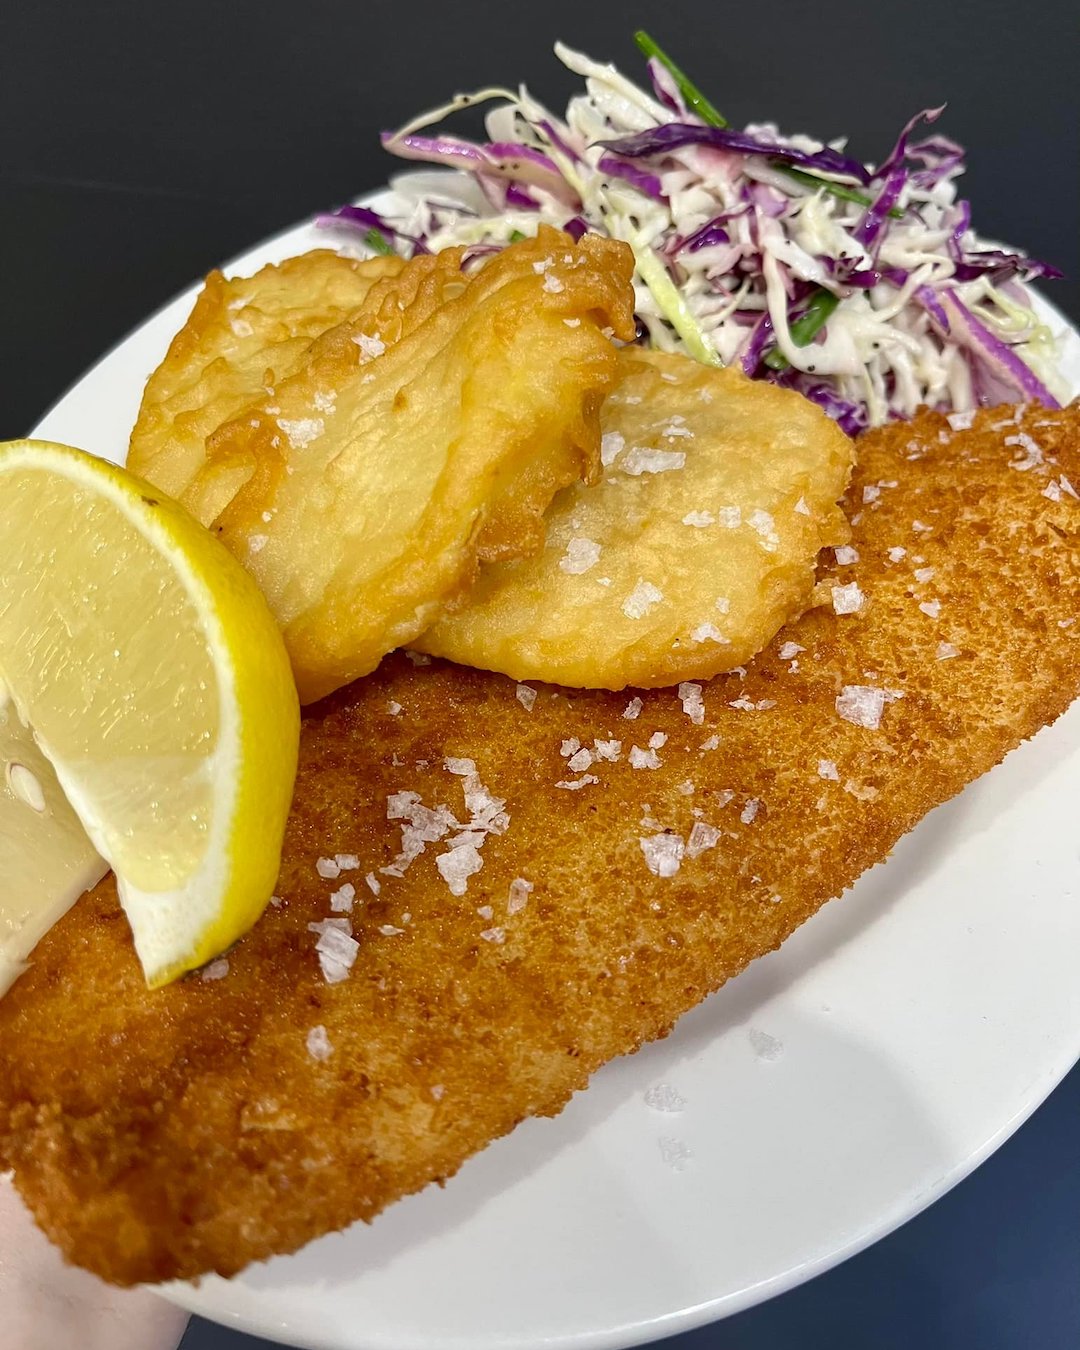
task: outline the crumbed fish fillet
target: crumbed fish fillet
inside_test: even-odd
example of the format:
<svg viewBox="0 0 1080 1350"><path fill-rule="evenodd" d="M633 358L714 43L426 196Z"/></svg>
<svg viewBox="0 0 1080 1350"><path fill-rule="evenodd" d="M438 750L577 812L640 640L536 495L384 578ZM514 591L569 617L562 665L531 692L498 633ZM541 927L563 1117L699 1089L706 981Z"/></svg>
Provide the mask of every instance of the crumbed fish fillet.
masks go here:
<svg viewBox="0 0 1080 1350"><path fill-rule="evenodd" d="M934 414L865 435L850 498L857 560L822 567L821 605L779 635L748 669L694 688L616 694L519 687L499 676L392 656L377 673L311 710L304 724L296 795L276 904L231 952L222 978L193 977L156 993L145 989L111 880L81 900L38 946L33 967L0 1003L0 1156L39 1223L70 1259L121 1285L236 1270L377 1213L400 1197L453 1174L464 1159L530 1115L555 1115L601 1064L667 1032L678 1017L840 894L921 818L1062 712L1080 689L1080 410L981 413L965 431ZM359 945L348 977L339 979L353 949L309 925L345 919Z"/></svg>

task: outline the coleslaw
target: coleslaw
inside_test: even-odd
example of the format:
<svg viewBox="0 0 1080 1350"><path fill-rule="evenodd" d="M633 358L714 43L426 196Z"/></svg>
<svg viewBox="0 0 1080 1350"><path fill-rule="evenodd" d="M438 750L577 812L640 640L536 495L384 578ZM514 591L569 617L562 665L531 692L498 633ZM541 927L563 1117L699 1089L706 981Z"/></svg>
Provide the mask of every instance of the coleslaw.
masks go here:
<svg viewBox="0 0 1080 1350"><path fill-rule="evenodd" d="M465 244L471 260L550 223L575 236L594 229L626 241L636 257L635 291L641 341L713 364L737 364L750 376L793 387L820 405L850 433L912 414L921 406L958 411L1000 402L1037 401L1056 408L1068 396L1057 367L1056 337L1034 311L1027 280L1061 276L1057 269L1014 250L987 246L971 229L970 204L956 195L965 151L936 132L915 140L916 128L935 124L943 109L921 111L903 129L891 151L874 168L848 156L841 140L828 144L766 124L735 130L646 33L636 37L648 59L649 93L615 70L557 43L554 52L585 84L560 119L526 90L492 87L456 97L381 138L391 154L458 170L457 175L414 171L391 181L402 207L392 216L349 205L320 220L361 230L370 248L412 254ZM430 130L455 111L488 102L485 144Z"/></svg>

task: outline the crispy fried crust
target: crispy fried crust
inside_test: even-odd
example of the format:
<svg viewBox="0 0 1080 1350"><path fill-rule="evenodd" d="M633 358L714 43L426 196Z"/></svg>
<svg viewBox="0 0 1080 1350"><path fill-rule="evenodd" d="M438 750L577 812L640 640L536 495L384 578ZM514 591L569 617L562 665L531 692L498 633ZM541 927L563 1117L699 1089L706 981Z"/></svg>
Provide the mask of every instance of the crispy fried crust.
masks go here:
<svg viewBox="0 0 1080 1350"><path fill-rule="evenodd" d="M705 721L695 726L672 690L643 693L639 719L623 720L628 695L540 690L530 713L508 680L437 663L418 669L400 656L309 714L279 893L283 899L231 953L225 979L192 978L154 994L144 989L111 882L81 901L38 947L33 968L0 1004L0 1153L41 1225L70 1259L119 1284L241 1269L247 1262L294 1249L455 1171L466 1157L531 1114L555 1114L601 1063L666 1033L678 1016L787 935L891 848L919 819L1064 710L1080 685L1080 505L1058 476L1080 483L1080 411L1029 411L1014 428L999 409L954 436L939 415L865 436L852 496L859 563L838 570L868 597L862 613L840 617L821 607L781 634L745 675L720 676L704 689ZM387 795L408 789L461 815L461 782L442 766L443 756L472 756L488 789L506 800L510 827L484 844L484 867L455 899L435 869L436 844L372 897L361 878L397 854L400 834L387 817ZM355 929L362 945L350 980L324 983L307 925L331 913L317 857L357 853ZM648 871L640 840L657 829L640 823L646 800L656 821L685 837L697 819L720 828L719 843L665 879ZM620 738L622 759L593 765L598 782L570 791L561 741ZM838 717L836 697L849 684L891 690L876 731ZM625 756L659 730L667 734L657 770L632 770ZM524 910L507 915L508 886L518 876L535 884ZM308 1055L306 1035L322 1024L334 1051L325 1062ZM1020 443L1002 444L1022 431L1043 449L1044 465ZM777 653L797 641L797 671ZM837 781L819 775L819 759L835 763Z"/></svg>
<svg viewBox="0 0 1080 1350"><path fill-rule="evenodd" d="M210 272L185 324L175 336L162 363L148 379L130 441L127 466L174 496L180 496L205 464L207 436L297 368L312 340L356 311L377 283L394 279L406 265L399 257L383 257L359 260L327 250L316 250L263 268L248 278L225 278L220 271Z"/></svg>
<svg viewBox="0 0 1080 1350"><path fill-rule="evenodd" d="M618 382L600 410L607 463L599 485L572 484L557 495L547 513L545 546L533 556L484 567L460 605L437 620L414 644L421 650L468 666L580 688L660 687L710 677L741 665L810 604L819 550L848 540L849 525L837 503L846 489L854 457L851 442L822 410L794 391L750 379L736 369L708 367L685 356L629 347L619 353ZM678 466L642 472L640 458L658 454ZM572 557L575 547L596 550L583 560Z"/></svg>
<svg viewBox="0 0 1080 1350"><path fill-rule="evenodd" d="M398 276L377 284L355 316L319 338L294 373L213 432L206 440L206 461L180 499L253 573L282 629L303 703L312 702L372 670L388 651L410 642L470 586L481 558L526 556L543 542L543 513L558 490L600 468L599 404L616 378L618 357L605 329L625 340L633 336L632 254L624 243L590 234L576 244L565 234L542 225L536 237L507 247L475 273L461 272L462 248L409 260Z"/></svg>

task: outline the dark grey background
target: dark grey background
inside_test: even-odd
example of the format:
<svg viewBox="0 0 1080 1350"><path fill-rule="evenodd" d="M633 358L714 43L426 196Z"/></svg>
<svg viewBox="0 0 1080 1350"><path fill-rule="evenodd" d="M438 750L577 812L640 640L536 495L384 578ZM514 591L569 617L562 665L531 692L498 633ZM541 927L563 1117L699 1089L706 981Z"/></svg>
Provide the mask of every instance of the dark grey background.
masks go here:
<svg viewBox="0 0 1080 1350"><path fill-rule="evenodd" d="M461 88L526 79L537 95L558 107L573 83L549 53L555 37L634 70L633 28L643 24L684 63L733 122L768 119L827 138L846 132L860 157L879 159L911 112L949 100L941 128L971 149L966 191L983 234L1009 240L1077 275L1080 216L1077 68L1078 6L1071 0L1023 5L993 0L913 0L881 6L855 0L760 4L516 3L373 3L197 0L166 6L135 0L76 6L56 0L7 0L0 37L0 436L21 435L88 364L152 310L207 269L280 227L382 182L390 169L374 134ZM996 1157L932 1210L838 1270L757 1310L681 1338L688 1350L757 1350L764 1347L842 1350L1055 1350L1080 1346L1080 1070ZM260 1343L194 1322L183 1350L235 1350ZM1051 291L1073 320L1080 320L1080 287L1071 279Z"/></svg>

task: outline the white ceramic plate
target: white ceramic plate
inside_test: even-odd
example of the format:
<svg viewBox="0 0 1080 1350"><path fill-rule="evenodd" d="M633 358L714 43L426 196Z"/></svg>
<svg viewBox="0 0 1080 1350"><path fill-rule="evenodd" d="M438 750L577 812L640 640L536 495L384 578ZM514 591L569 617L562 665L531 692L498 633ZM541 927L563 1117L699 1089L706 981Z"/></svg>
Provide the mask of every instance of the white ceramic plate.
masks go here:
<svg viewBox="0 0 1080 1350"><path fill-rule="evenodd" d="M203 1315L286 1343L326 1350L528 1350L539 1346L613 1350L684 1330L762 1301L839 1262L911 1217L963 1177L1017 1128L1080 1057L1080 850L1076 822L1080 769L1080 706L919 826L881 867L685 1019L669 1039L606 1067L555 1121L529 1121L466 1164L452 1182L401 1202L377 1220L224 1280L167 1287L168 1297ZM43 420L34 434L75 444L122 462L144 382L191 308L194 289L167 306L100 362ZM304 225L264 244L232 265L238 273L333 240L325 232ZM1068 374L1080 389L1080 339L1068 334ZM657 1086L683 1107L662 1112L646 1102Z"/></svg>

